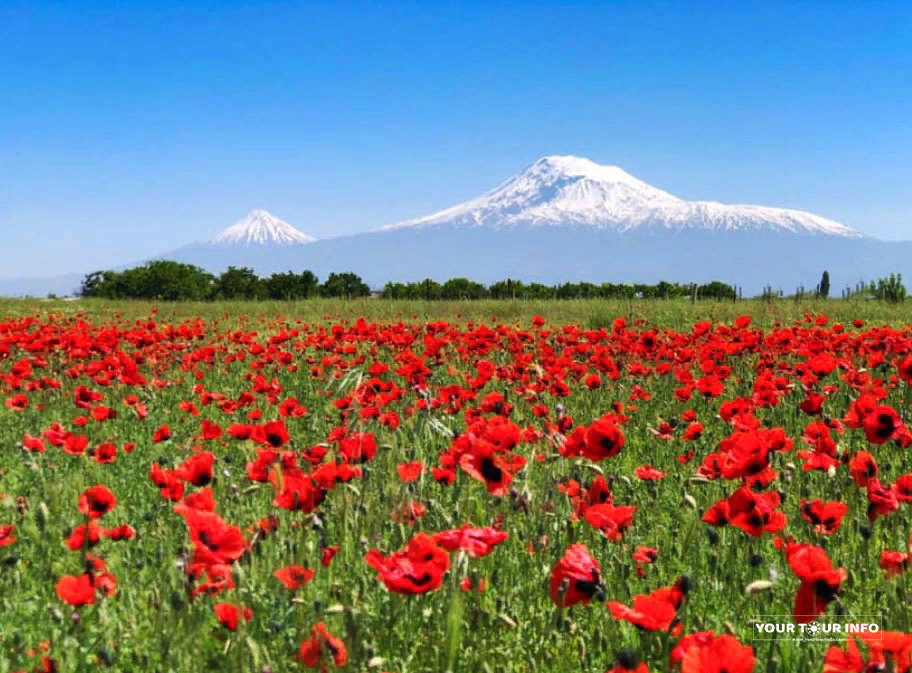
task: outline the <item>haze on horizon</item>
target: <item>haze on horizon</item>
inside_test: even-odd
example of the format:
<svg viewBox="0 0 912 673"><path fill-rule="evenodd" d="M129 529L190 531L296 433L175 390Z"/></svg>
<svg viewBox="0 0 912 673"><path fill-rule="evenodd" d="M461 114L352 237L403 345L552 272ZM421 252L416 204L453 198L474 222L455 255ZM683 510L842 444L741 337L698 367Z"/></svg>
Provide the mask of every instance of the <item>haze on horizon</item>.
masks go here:
<svg viewBox="0 0 912 673"><path fill-rule="evenodd" d="M0 7L0 89L0 248L7 251L0 276L33 276L92 270L141 259L214 235L257 207L320 239L350 234L433 213L486 192L543 155L571 154L616 166L679 197L800 209L819 214L871 236L892 240L911 239L912 171L907 157L912 143L912 5L884 2L759 3L750 8L719 3L507 3L496 8L468 1L433 8L415 2L363 4L135 2L116 10L78 1L61 5L24 2Z"/></svg>

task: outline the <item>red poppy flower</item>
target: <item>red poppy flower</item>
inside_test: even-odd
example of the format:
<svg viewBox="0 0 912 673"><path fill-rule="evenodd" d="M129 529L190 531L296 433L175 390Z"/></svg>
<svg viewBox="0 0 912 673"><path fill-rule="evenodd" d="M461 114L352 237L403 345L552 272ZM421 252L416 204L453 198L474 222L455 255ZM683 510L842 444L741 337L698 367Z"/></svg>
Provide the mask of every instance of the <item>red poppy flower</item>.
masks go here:
<svg viewBox="0 0 912 673"><path fill-rule="evenodd" d="M79 456L83 454L88 446L88 438L84 436L75 435L68 433L64 439L63 448L64 452L72 456Z"/></svg>
<svg viewBox="0 0 912 673"><path fill-rule="evenodd" d="M324 567L329 567L331 563L333 558L339 550L339 545L334 545L329 547L325 547L322 551L321 556L321 565Z"/></svg>
<svg viewBox="0 0 912 673"><path fill-rule="evenodd" d="M29 401L26 395L18 394L7 398L5 403L7 408L13 411L23 411L28 408Z"/></svg>
<svg viewBox="0 0 912 673"><path fill-rule="evenodd" d="M876 445L880 445L893 438L902 427L902 423L898 413L890 407L886 406L880 406L875 408L864 418L863 427L867 440Z"/></svg>
<svg viewBox="0 0 912 673"><path fill-rule="evenodd" d="M820 395L814 394L809 394L799 405L799 409L804 413L810 416L817 416L821 415L824 401L827 399Z"/></svg>
<svg viewBox="0 0 912 673"><path fill-rule="evenodd" d="M165 425L156 430L153 435L153 443L160 443L167 440L171 437L171 431L169 427Z"/></svg>
<svg viewBox="0 0 912 673"><path fill-rule="evenodd" d="M84 574L79 576L63 576L58 582L55 587L57 595L61 600L69 605L76 607L95 603L95 588L90 574Z"/></svg>
<svg viewBox="0 0 912 673"><path fill-rule="evenodd" d="M100 529L100 535L114 541L131 540L135 535L135 531L129 524L122 524L122 525L112 528L105 529L105 528Z"/></svg>
<svg viewBox="0 0 912 673"><path fill-rule="evenodd" d="M912 473L908 474L904 474L897 478L892 487L892 489L898 500L902 502L912 502Z"/></svg>
<svg viewBox="0 0 912 673"><path fill-rule="evenodd" d="M898 673L907 673L912 667L912 636L898 632L880 631L874 635L863 634L848 636L845 651L833 644L825 654L823 673L872 673L876 671L894 670ZM855 640L862 640L867 654L862 653Z"/></svg>
<svg viewBox="0 0 912 673"><path fill-rule="evenodd" d="M41 453L45 451L44 441L40 438L32 436L26 433L22 442L23 446L31 452L36 453Z"/></svg>
<svg viewBox="0 0 912 673"><path fill-rule="evenodd" d="M312 580L315 575L314 571L305 567L297 565L292 565L275 571L274 576L289 589L294 590L298 589Z"/></svg>
<svg viewBox="0 0 912 673"><path fill-rule="evenodd" d="M877 479L872 478L868 480L866 491L869 502L868 510L867 514L870 521L875 521L878 517L887 515L895 511L899 508L899 500L895 492L890 487L886 487Z"/></svg>
<svg viewBox="0 0 912 673"><path fill-rule="evenodd" d="M213 513L194 509L189 509L182 513L188 528L195 549L193 563L209 565L226 565L239 559L243 554L246 548L242 532L239 528L229 525L217 515Z"/></svg>
<svg viewBox="0 0 912 673"><path fill-rule="evenodd" d="M802 500L800 510L804 519L815 526L816 532L828 535L839 529L843 518L848 511L848 507L843 503L838 501L825 503L819 499L812 501Z"/></svg>
<svg viewBox="0 0 912 673"><path fill-rule="evenodd" d="M15 529L15 525L0 525L0 547L8 546L14 543L17 539L14 533Z"/></svg>
<svg viewBox="0 0 912 673"><path fill-rule="evenodd" d="M599 530L611 541L620 541L628 528L632 525L636 507L628 506L618 506L608 503L604 503L587 507L583 516L590 525Z"/></svg>
<svg viewBox="0 0 912 673"><path fill-rule="evenodd" d="M213 512L216 505L211 488L206 488L184 498L174 506L174 512L183 516L185 511L191 509Z"/></svg>
<svg viewBox="0 0 912 673"><path fill-rule="evenodd" d="M682 653L681 666L681 673L751 673L754 669L756 659L752 648L742 644L733 636L725 634L713 638L708 642L696 640L692 641L689 647Z"/></svg>
<svg viewBox="0 0 912 673"><path fill-rule="evenodd" d="M421 533L410 540L405 550L385 557L376 549L371 549L364 558L378 573L378 577L390 591L397 593L419 594L437 590L441 586L444 573L449 569L450 561L448 553L427 534Z"/></svg>
<svg viewBox="0 0 912 673"><path fill-rule="evenodd" d="M433 468L432 475L436 482L442 485L451 485L455 480L456 474L452 469L446 468Z"/></svg>
<svg viewBox="0 0 912 673"><path fill-rule="evenodd" d="M628 621L642 629L649 631L668 631L676 618L676 614L684 599L689 589L689 580L681 577L671 588L659 588L647 595L635 595L632 609L618 602L608 601L607 606L616 620L623 621Z"/></svg>
<svg viewBox="0 0 912 673"><path fill-rule="evenodd" d="M98 485L85 490L79 500L78 507L80 512L84 515L92 519L98 519L113 509L116 503L116 499L113 493L105 487Z"/></svg>
<svg viewBox="0 0 912 673"><path fill-rule="evenodd" d="M66 546L72 551L77 551L85 547L91 548L98 544L101 538L101 529L94 521L90 521L88 527L84 524L75 527L65 541Z"/></svg>
<svg viewBox="0 0 912 673"><path fill-rule="evenodd" d="M202 420L201 425L200 440L209 441L219 439L222 437L222 428L218 425L207 420Z"/></svg>
<svg viewBox="0 0 912 673"><path fill-rule="evenodd" d="M373 433L355 433L341 440L339 444L339 450L342 456L350 463L363 463L370 462L374 457L376 453L377 447Z"/></svg>
<svg viewBox="0 0 912 673"><path fill-rule="evenodd" d="M240 620L249 621L252 619L253 613L251 609L247 607L240 608L232 604L224 603L220 603L213 606L216 617L221 625L233 633L236 629Z"/></svg>
<svg viewBox="0 0 912 673"><path fill-rule="evenodd" d="M275 485L281 487L273 501L273 505L287 510L306 513L314 511L321 503L325 497L326 491L318 486L310 475L297 468L283 469L279 478L274 472L270 477L270 481Z"/></svg>
<svg viewBox="0 0 912 673"><path fill-rule="evenodd" d="M866 452L860 451L849 461L849 469L851 477L856 485L862 487L866 487L870 479L876 477L878 473L878 466L872 455Z"/></svg>
<svg viewBox="0 0 912 673"><path fill-rule="evenodd" d="M774 533L783 529L788 521L785 514L776 510L780 503L780 497L776 491L758 495L745 486L734 492L728 499L728 519L730 523L752 536L757 537L766 532Z"/></svg>
<svg viewBox="0 0 912 673"><path fill-rule="evenodd" d="M595 463L618 454L625 443L625 436L613 422L603 419L597 419L586 429L585 444L582 449L582 455Z"/></svg>
<svg viewBox="0 0 912 673"><path fill-rule="evenodd" d="M885 578L889 579L903 573L910 566L910 554L887 550L882 552L879 564L880 568L885 570Z"/></svg>
<svg viewBox="0 0 912 673"><path fill-rule="evenodd" d="M470 557L479 558L489 555L496 546L500 544L508 538L508 534L491 528L475 528L465 525L459 529L449 530L437 533L432 536L435 542L451 553L461 549L465 551Z"/></svg>
<svg viewBox="0 0 912 673"><path fill-rule="evenodd" d="M665 478L668 473L660 471L649 465L637 467L634 471L636 477L643 481L657 481Z"/></svg>
<svg viewBox="0 0 912 673"><path fill-rule="evenodd" d="M560 608L569 607L578 603L588 604L591 599L601 588L601 578L599 565L583 544L577 543L570 546L552 570L550 581L550 595L553 602Z"/></svg>
<svg viewBox="0 0 912 673"><path fill-rule="evenodd" d="M657 558L659 553L657 549L647 547L637 546L633 558L638 563L652 564Z"/></svg>
<svg viewBox="0 0 912 673"><path fill-rule="evenodd" d="M275 448L279 448L285 446L291 440L284 422L280 420L264 424L262 428L264 442Z"/></svg>
<svg viewBox="0 0 912 673"><path fill-rule="evenodd" d="M396 469L400 477L404 483L408 483L416 481L420 476L423 470L423 464L419 462L399 464Z"/></svg>
<svg viewBox="0 0 912 673"><path fill-rule="evenodd" d="M117 418L117 410L102 406L98 406L91 409L91 415L96 422L103 422L107 420L111 420Z"/></svg>
<svg viewBox="0 0 912 673"><path fill-rule="evenodd" d="M331 662L335 668L340 668L345 666L347 662L347 651L343 642L331 634L326 628L323 622L319 622L313 627L310 639L302 644L296 658L304 665L311 668L317 668L323 673L330 671L328 664Z"/></svg>
<svg viewBox="0 0 912 673"><path fill-rule="evenodd" d="M484 482L490 495L501 497L508 493L513 474L524 466L525 462L522 456L511 454L507 452L498 452L494 446L485 440L479 440L473 447L471 452L462 456L460 466L464 471L477 480Z"/></svg>
<svg viewBox="0 0 912 673"><path fill-rule="evenodd" d="M801 583L795 597L793 615L796 622L800 624L809 623L825 612L826 606L840 594L842 582L848 577L845 569L835 569L825 550L806 544L788 544L785 551L788 564Z"/></svg>
<svg viewBox="0 0 912 673"><path fill-rule="evenodd" d="M175 475L179 478L192 484L198 487L205 486L211 482L213 478L213 466L215 459L214 453L208 451L204 451L196 454L185 461L175 470Z"/></svg>

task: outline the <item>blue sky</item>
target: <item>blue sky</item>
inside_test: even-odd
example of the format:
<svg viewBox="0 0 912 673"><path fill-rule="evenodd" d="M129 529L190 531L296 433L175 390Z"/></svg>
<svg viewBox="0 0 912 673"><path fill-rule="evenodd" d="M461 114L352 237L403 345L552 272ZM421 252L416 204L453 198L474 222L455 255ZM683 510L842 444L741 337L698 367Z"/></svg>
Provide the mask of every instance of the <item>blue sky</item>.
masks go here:
<svg viewBox="0 0 912 673"><path fill-rule="evenodd" d="M613 165L682 198L793 207L813 211L883 239L912 239L912 4L905 2L462 2L189 2L19 3L0 0L0 249L5 251L0 276L80 272L142 259L212 235L254 208L264 208L317 238L354 233L434 211L478 195L546 154L575 154Z"/></svg>

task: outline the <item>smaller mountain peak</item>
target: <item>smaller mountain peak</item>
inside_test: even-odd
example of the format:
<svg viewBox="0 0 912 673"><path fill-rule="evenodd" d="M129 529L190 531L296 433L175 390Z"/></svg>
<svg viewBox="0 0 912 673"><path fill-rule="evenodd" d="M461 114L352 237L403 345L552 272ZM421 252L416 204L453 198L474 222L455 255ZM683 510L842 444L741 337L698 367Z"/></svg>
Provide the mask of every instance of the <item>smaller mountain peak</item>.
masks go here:
<svg viewBox="0 0 912 673"><path fill-rule="evenodd" d="M310 243L318 240L307 235L263 209L255 209L244 218L235 223L210 240L211 243L221 245L286 245Z"/></svg>

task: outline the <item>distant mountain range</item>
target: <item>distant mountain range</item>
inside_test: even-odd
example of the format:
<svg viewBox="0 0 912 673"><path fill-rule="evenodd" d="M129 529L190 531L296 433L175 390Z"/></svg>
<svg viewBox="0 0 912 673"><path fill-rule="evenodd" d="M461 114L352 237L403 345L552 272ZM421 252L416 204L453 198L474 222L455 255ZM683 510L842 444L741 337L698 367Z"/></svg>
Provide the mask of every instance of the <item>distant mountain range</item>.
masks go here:
<svg viewBox="0 0 912 673"><path fill-rule="evenodd" d="M832 291L837 296L842 287L908 269L912 243L888 243L867 237L842 224L801 210L700 201L685 201L629 175L617 166L601 166L585 158L549 155L486 194L434 214L380 227L376 231L318 241L265 211L256 210L209 241L192 244L155 257L196 264L216 274L231 266L250 266L261 276L279 271L311 269L323 280L332 271L354 271L375 288L389 281L415 281L428 277L441 281L460 276L487 283L507 278L554 284L570 281L649 283L722 281L743 287L747 294L759 293L766 283L790 293L800 284L812 290L824 269L830 272ZM83 277L74 275L41 279L0 279L0 294L71 294Z"/></svg>

